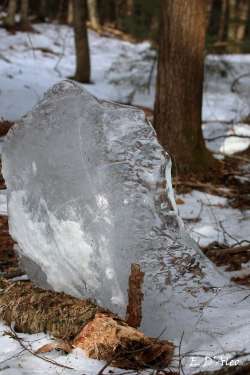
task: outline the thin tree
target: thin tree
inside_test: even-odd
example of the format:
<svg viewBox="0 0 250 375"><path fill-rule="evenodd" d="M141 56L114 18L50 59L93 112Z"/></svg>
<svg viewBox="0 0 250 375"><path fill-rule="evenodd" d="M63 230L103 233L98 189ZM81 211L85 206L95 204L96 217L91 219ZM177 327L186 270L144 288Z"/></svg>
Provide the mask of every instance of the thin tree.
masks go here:
<svg viewBox="0 0 250 375"><path fill-rule="evenodd" d="M184 174L205 172L215 162L205 146L202 134L201 123L204 57L206 22L206 0L161 0L161 22L158 67L157 90L155 106L155 127L160 141L173 158L179 174Z"/></svg>
<svg viewBox="0 0 250 375"><path fill-rule="evenodd" d="M98 15L97 2L96 0L89 0L87 1L88 5L88 10L90 23L92 27L96 30L98 30L100 28L100 24Z"/></svg>
<svg viewBox="0 0 250 375"><path fill-rule="evenodd" d="M74 24L73 23L73 0L69 0L68 3L67 18L67 23L70 25Z"/></svg>
<svg viewBox="0 0 250 375"><path fill-rule="evenodd" d="M46 19L46 12L47 4L47 0L40 0L38 11L38 19L42 22L44 22Z"/></svg>
<svg viewBox="0 0 250 375"><path fill-rule="evenodd" d="M88 37L86 25L86 11L87 9L86 4L86 0L73 0L73 11L74 15L73 19L74 31L75 44L76 56L76 70L74 78L78 81L84 83L90 83L90 61L89 50Z"/></svg>
<svg viewBox="0 0 250 375"><path fill-rule="evenodd" d="M8 5L7 15L4 22L5 26L9 29L14 29L15 27L15 17L17 4L16 0L9 0Z"/></svg>
<svg viewBox="0 0 250 375"><path fill-rule="evenodd" d="M237 53L241 52L243 42L246 35L247 29L248 18L249 6L249 0L229 0L229 12L228 35L228 39L229 45L228 52Z"/></svg>
<svg viewBox="0 0 250 375"><path fill-rule="evenodd" d="M30 24L28 16L29 6L29 0L21 0L20 15L20 25L22 30L26 31L30 29Z"/></svg>
<svg viewBox="0 0 250 375"><path fill-rule="evenodd" d="M220 22L218 32L218 41L220 42L224 40L226 25L227 8L228 4L227 0L221 0L221 7Z"/></svg>

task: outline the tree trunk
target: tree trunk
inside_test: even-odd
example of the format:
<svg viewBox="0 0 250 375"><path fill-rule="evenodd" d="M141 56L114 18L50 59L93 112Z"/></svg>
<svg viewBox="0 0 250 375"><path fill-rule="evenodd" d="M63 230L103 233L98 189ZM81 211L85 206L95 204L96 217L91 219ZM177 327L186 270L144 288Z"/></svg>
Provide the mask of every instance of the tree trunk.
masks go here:
<svg viewBox="0 0 250 375"><path fill-rule="evenodd" d="M15 25L15 21L16 7L17 5L16 0L9 0L8 5L8 9L7 16L5 20L5 26L10 29L14 29Z"/></svg>
<svg viewBox="0 0 250 375"><path fill-rule="evenodd" d="M68 25L73 25L73 0L69 0L68 2L68 6L67 21Z"/></svg>
<svg viewBox="0 0 250 375"><path fill-rule="evenodd" d="M247 27L248 16L249 6L249 0L229 0L229 14L228 35L228 39L229 45L228 52L240 53L242 49L242 43L246 35Z"/></svg>
<svg viewBox="0 0 250 375"><path fill-rule="evenodd" d="M236 33L236 39L239 44L242 43L246 35L247 23L248 19L249 1L250 0L242 0L238 2L238 25ZM241 52L241 47L239 51L238 49L238 52Z"/></svg>
<svg viewBox="0 0 250 375"><path fill-rule="evenodd" d="M221 9L220 20L218 32L218 36L217 38L219 42L223 41L225 36L226 19L227 9L227 0L221 0Z"/></svg>
<svg viewBox="0 0 250 375"><path fill-rule="evenodd" d="M126 13L127 17L132 17L133 15L134 4L134 0L127 0L126 5Z"/></svg>
<svg viewBox="0 0 250 375"><path fill-rule="evenodd" d="M88 0L88 7L89 19L92 27L96 30L98 30L100 27L99 19L98 15L97 2L96 0Z"/></svg>
<svg viewBox="0 0 250 375"><path fill-rule="evenodd" d="M44 22L46 18L46 9L47 3L46 5L46 0L40 0L39 10L38 17L41 22Z"/></svg>
<svg viewBox="0 0 250 375"><path fill-rule="evenodd" d="M29 6L29 0L21 0L20 17L20 21L21 29L25 31L30 29L30 25L28 16Z"/></svg>
<svg viewBox="0 0 250 375"><path fill-rule="evenodd" d="M60 24L64 24L67 23L68 19L68 0L60 0L59 5L57 17L57 19Z"/></svg>
<svg viewBox="0 0 250 375"><path fill-rule="evenodd" d="M202 0L177 0L167 1L161 0L161 21L157 86L155 109L155 127L160 141L173 158L180 174L203 172L215 162L206 148L202 137L201 120L202 100L204 53L206 24L206 2Z"/></svg>
<svg viewBox="0 0 250 375"><path fill-rule="evenodd" d="M75 39L76 59L76 68L75 79L80 82L85 83L90 83L90 65L89 48L87 31L86 24L86 0L73 0L74 14L74 35Z"/></svg>

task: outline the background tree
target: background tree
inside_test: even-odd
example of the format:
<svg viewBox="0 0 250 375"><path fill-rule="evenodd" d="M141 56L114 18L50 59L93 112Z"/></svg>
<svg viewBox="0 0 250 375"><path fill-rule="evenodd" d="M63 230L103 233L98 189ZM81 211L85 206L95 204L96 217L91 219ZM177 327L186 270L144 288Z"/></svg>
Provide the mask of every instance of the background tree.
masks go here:
<svg viewBox="0 0 250 375"><path fill-rule="evenodd" d="M228 33L228 39L229 45L228 52L234 52L241 53L241 46L244 40L246 33L248 17L249 4L249 0L229 0L229 10Z"/></svg>
<svg viewBox="0 0 250 375"><path fill-rule="evenodd" d="M57 19L59 23L65 24L67 23L68 13L68 6L69 0L60 0L59 4L58 9Z"/></svg>
<svg viewBox="0 0 250 375"><path fill-rule="evenodd" d="M100 28L99 18L98 14L97 1L95 0L89 0L87 1L88 7L89 19L92 27L97 30Z"/></svg>
<svg viewBox="0 0 250 375"><path fill-rule="evenodd" d="M28 16L29 8L29 0L21 0L20 15L20 25L22 30L26 31L30 29L30 24Z"/></svg>
<svg viewBox="0 0 250 375"><path fill-rule="evenodd" d="M73 11L74 13L73 6L73 0L68 0L68 4L67 17L67 23L70 25L74 24L73 23Z"/></svg>
<svg viewBox="0 0 250 375"><path fill-rule="evenodd" d="M5 20L5 24L7 28L12 29L14 29L15 25L15 19L16 9L17 5L16 0L9 0L8 5L7 16Z"/></svg>
<svg viewBox="0 0 250 375"><path fill-rule="evenodd" d="M86 11L87 9L86 4L86 0L73 0L73 18L74 34L76 54L76 70L74 78L78 81L84 83L90 83L90 63L89 48L87 31L86 24Z"/></svg>
<svg viewBox="0 0 250 375"><path fill-rule="evenodd" d="M38 18L41 22L45 22L46 18L47 2L46 0L40 0L39 6L38 9Z"/></svg>
<svg viewBox="0 0 250 375"><path fill-rule="evenodd" d="M161 20L158 67L157 90L155 106L155 127L160 141L173 158L180 174L203 172L213 165L214 160L205 146L202 134L201 123L203 77L203 67L206 25L206 0L175 0L167 1L161 0Z"/></svg>

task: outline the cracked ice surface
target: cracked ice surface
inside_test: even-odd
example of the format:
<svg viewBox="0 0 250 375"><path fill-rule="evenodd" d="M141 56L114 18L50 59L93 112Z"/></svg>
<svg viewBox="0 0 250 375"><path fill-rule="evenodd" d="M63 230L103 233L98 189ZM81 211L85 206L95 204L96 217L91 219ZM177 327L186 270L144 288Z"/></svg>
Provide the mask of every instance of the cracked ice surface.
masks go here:
<svg viewBox="0 0 250 375"><path fill-rule="evenodd" d="M144 113L134 108L103 101L99 101L78 85L68 80L55 85L46 95L44 99L9 132L3 148L3 172L8 188L8 210L11 233L18 243L23 264L31 278L40 286L68 293L78 297L88 297L124 317L126 310L128 280L131 263L138 263L145 274L143 289L144 296L142 328L147 335L166 337L178 344L184 331L182 346L183 350L199 351L206 355L242 350L250 347L250 306L247 289L230 283L201 252L185 232L181 221L177 214L171 183L170 159L158 142L151 124L145 120Z"/></svg>

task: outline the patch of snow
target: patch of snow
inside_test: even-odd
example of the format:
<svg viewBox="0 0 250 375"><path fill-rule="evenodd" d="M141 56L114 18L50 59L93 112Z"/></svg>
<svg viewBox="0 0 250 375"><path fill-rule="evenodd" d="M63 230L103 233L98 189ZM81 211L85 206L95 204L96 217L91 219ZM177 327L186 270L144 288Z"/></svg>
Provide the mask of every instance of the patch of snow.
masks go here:
<svg viewBox="0 0 250 375"><path fill-rule="evenodd" d="M46 357L53 361L64 366L72 367L72 369L63 368L55 364L50 363L30 353L22 348L19 342L4 333L10 331L9 327L5 325L0 321L0 371L2 375L15 375L40 374L53 375L57 374L64 375L68 375L72 374L76 375L80 375L84 374L89 375L96 375L101 369L106 364L102 361L87 358L83 351L79 349L75 349L72 353L66 355L61 352L55 351L45 354L41 354L42 357ZM41 346L54 341L50 336L43 333L37 334L24 334L18 333L18 337L22 339L25 346L34 351L38 350ZM120 370L109 367L106 371L112 370L114 374L119 374Z"/></svg>
<svg viewBox="0 0 250 375"><path fill-rule="evenodd" d="M231 208L228 204L226 198L220 197L194 190L190 193L177 195L184 203L178 205L179 212L185 224L187 230L191 236L201 247L205 247L214 242L222 244L232 245L243 239L250 240L249 224L250 222L250 210L242 210Z"/></svg>
<svg viewBox="0 0 250 375"><path fill-rule="evenodd" d="M213 122L209 123L203 124L203 133L206 140L207 146L211 151L215 153L219 153L229 155L246 150L250 145L250 125L242 123L234 124L228 124L217 122Z"/></svg>
<svg viewBox="0 0 250 375"><path fill-rule="evenodd" d="M7 191L5 190L0 190L0 215L7 215Z"/></svg>
<svg viewBox="0 0 250 375"><path fill-rule="evenodd" d="M1 45L0 53L5 58L0 60L1 81L0 104L0 115L9 120L17 120L40 100L46 90L59 80L73 75L75 66L73 29L69 26L50 24L36 24L35 27L39 33L24 33L18 32L14 35L7 33L5 29L0 29ZM89 31L90 48L93 84L85 85L91 93L100 98L109 99L122 102L129 102L147 107L153 108L155 93L156 65L154 61L154 53L148 42L134 44L116 39L100 36L93 31ZM250 76L237 81L235 92L232 92L231 87L233 83L240 75L249 73L250 67L250 55L209 55L206 59L206 73L204 85L203 116L203 122L231 121L236 122L250 113L249 99L250 85Z"/></svg>

